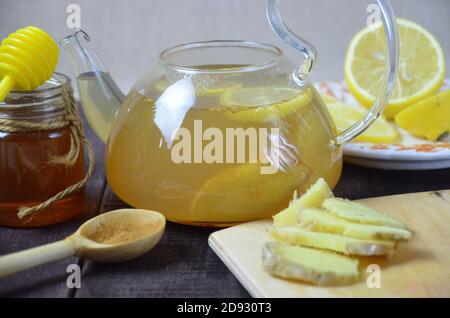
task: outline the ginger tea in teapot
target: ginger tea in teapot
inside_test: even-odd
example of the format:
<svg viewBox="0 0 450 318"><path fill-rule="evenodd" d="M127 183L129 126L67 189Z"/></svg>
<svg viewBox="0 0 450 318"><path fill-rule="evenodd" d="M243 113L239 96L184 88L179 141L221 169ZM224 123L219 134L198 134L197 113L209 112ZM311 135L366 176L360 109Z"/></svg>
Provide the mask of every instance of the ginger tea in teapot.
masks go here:
<svg viewBox="0 0 450 318"><path fill-rule="evenodd" d="M254 70L255 66L245 65L202 65L191 68L202 72L198 79L189 77L179 80L163 77L156 81L149 92L144 95L137 90L131 92L120 111L111 133L107 151L106 172L110 184L115 193L132 206L152 208L163 212L169 220L182 223L209 225L227 225L267 217L287 206L295 190L302 192L320 177L325 177L329 184L335 185L341 173L341 150L330 143L334 135L334 131L324 107L311 86L300 87L286 78L270 82L266 81L268 69ZM251 47L255 55L260 50L267 50L277 56L277 50L253 43ZM242 49L240 43L235 49Z"/></svg>
<svg viewBox="0 0 450 318"><path fill-rule="evenodd" d="M398 36L393 12L387 0L378 0L383 15L388 52L386 59L386 83L382 87L379 97L366 117L352 127L338 135L322 99L307 79L316 62L316 51L311 44L295 35L285 26L281 18L277 0L268 0L267 15L272 28L285 42L301 51L304 57L303 65L299 67L287 59L279 49L271 45L250 41L214 41L185 44L164 51L136 83L124 101L108 72L93 52L86 47L90 38L81 30L61 41L78 73L81 99L88 121L100 138L107 142L105 168L108 181L113 191L125 202L136 208L153 209L164 213L168 220L180 223L209 226L224 226L269 217L287 206L295 191L303 192L319 178L324 178L330 186L336 185L341 174L342 162L342 145L369 127L383 109L393 90L398 64Z"/></svg>

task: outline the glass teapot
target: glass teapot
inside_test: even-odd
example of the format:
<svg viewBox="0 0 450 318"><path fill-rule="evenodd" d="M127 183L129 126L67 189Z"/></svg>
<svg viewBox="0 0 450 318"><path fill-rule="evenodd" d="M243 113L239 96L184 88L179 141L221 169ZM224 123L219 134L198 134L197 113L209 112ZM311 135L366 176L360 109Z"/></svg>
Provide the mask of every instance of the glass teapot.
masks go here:
<svg viewBox="0 0 450 318"><path fill-rule="evenodd" d="M125 99L99 59L89 47L90 38L81 30L61 41L76 70L80 97L85 114L94 131L107 144L105 168L108 181L114 192L124 201L134 207L161 211L169 220L180 223L207 226L224 226L269 217L286 207L295 191L302 193L319 178L324 178L331 187L335 186L341 174L342 162L342 145L364 131L378 116L390 97L397 74L398 54L398 37L394 14L388 0L379 0L387 42L386 79L377 99L366 117L352 127L338 135L324 104L308 77L315 65L316 51L312 45L291 32L281 18L278 0L267 0L267 17L275 33L288 44L301 51L304 56L303 65L299 68L285 57L280 49L274 46L252 41L213 41L185 44L165 50L136 83Z"/></svg>

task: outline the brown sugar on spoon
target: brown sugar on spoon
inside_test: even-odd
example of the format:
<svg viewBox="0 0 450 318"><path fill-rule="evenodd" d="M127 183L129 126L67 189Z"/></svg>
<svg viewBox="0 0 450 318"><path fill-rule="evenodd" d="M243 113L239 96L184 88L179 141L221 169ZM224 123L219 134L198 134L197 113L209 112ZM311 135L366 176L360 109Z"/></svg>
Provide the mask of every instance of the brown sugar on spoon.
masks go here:
<svg viewBox="0 0 450 318"><path fill-rule="evenodd" d="M98 243L112 245L121 244L129 242L138 240L143 238L152 230L153 224L144 224L140 225L132 224L133 225L110 222L106 224L102 222L98 224L95 231L91 233L83 233L90 239Z"/></svg>

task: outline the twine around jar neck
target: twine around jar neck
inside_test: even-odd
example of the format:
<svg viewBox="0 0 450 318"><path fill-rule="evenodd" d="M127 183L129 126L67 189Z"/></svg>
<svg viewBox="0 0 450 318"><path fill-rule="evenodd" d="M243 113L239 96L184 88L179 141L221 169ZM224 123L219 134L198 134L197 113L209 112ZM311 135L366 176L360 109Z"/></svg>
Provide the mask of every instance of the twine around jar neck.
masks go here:
<svg viewBox="0 0 450 318"><path fill-rule="evenodd" d="M74 184L41 203L32 207L20 207L17 215L19 219L38 213L44 210L54 203L82 189L92 175L94 170L95 158L92 144L84 135L82 122L78 113L72 87L67 84L63 84L61 88L62 98L65 106L65 110L64 114L56 116L53 118L39 122L11 119L0 119L0 131L12 133L23 132L29 132L58 129L65 127L69 127L70 135L70 148L68 153L62 156L50 156L49 161L50 164L59 164L68 167L74 166L80 156L80 152L84 143L87 149L89 164L88 170L83 179Z"/></svg>

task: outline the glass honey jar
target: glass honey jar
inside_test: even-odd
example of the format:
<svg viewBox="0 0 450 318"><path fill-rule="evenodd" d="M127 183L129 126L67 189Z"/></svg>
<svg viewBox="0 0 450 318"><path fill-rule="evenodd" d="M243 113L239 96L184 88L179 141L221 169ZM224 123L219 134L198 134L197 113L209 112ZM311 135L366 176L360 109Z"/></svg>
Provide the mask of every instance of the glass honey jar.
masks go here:
<svg viewBox="0 0 450 318"><path fill-rule="evenodd" d="M88 177L85 173L84 162L82 126L76 111L75 102L69 78L62 74L55 73L46 83L35 91L11 92L0 105L0 226L13 227L39 227L62 222L81 215L85 210L83 186Z"/></svg>

